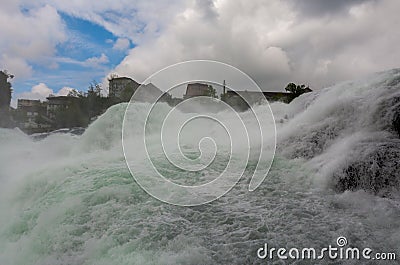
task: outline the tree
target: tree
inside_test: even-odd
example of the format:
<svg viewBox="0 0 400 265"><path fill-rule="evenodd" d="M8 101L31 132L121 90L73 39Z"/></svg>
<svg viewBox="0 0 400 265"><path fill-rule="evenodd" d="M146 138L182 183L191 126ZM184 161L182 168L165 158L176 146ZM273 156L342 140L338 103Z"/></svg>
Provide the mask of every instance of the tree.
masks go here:
<svg viewBox="0 0 400 265"><path fill-rule="evenodd" d="M97 96L101 97L102 85L95 80L93 80L89 85L88 93L93 93Z"/></svg>
<svg viewBox="0 0 400 265"><path fill-rule="evenodd" d="M89 119L90 119L104 113L102 112L111 106L116 103L113 98L103 97L101 93L102 89L102 88L101 84L94 80L89 85L88 91L87 92L83 98L83 104L87 111Z"/></svg>
<svg viewBox="0 0 400 265"><path fill-rule="evenodd" d="M80 92L76 90L71 90L68 95L69 99L68 107L58 109L55 113L55 117L53 123L54 127L57 128L86 127L89 123L92 118L102 114L102 112L110 106L111 106L111 101L107 98L101 96L101 91L102 89L101 84L94 80L89 85L88 89L86 93Z"/></svg>
<svg viewBox="0 0 400 265"><path fill-rule="evenodd" d="M10 74L5 70L4 71L0 71L0 127L8 127L12 126L13 123L11 119L10 112L10 107L12 92L12 87L10 82L8 82L8 79L12 79L14 76Z"/></svg>
<svg viewBox="0 0 400 265"><path fill-rule="evenodd" d="M295 94L296 93L296 89L297 87L294 83L290 83L286 86L285 90L291 93Z"/></svg>
<svg viewBox="0 0 400 265"><path fill-rule="evenodd" d="M217 97L216 92L216 91L211 84L210 86L209 84L208 89L206 95L210 97L216 98Z"/></svg>
<svg viewBox="0 0 400 265"><path fill-rule="evenodd" d="M0 109L8 109L9 105L10 106L12 91L11 87L12 87L10 82L8 82L8 79L10 79L14 78L14 76L10 74L8 74L7 70L3 70L5 71L0 71Z"/></svg>
<svg viewBox="0 0 400 265"><path fill-rule="evenodd" d="M89 115L86 103L86 97L70 97L68 107L62 108L57 109L54 114L55 116L53 124L55 128L63 128L82 127L86 127L89 122Z"/></svg>
<svg viewBox="0 0 400 265"><path fill-rule="evenodd" d="M313 91L307 86L307 88L304 84L302 85L297 85L293 83L289 83L286 87L285 90L291 93L292 93L293 97L294 98L299 96L305 93Z"/></svg>
<svg viewBox="0 0 400 265"><path fill-rule="evenodd" d="M77 89L73 89L70 91L69 92L67 96L70 97L78 97L76 98L81 97L83 96L82 92L75 90Z"/></svg>

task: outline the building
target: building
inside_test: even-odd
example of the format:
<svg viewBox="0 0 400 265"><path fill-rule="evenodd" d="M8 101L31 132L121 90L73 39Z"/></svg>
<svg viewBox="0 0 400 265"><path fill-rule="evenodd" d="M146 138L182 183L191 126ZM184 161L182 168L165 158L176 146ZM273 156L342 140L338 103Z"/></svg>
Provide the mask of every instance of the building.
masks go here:
<svg viewBox="0 0 400 265"><path fill-rule="evenodd" d="M79 98L67 96L51 96L47 97L47 107L46 109L47 117L51 119L54 119L57 111L65 109L68 109L69 107L73 102L74 101L79 99Z"/></svg>
<svg viewBox="0 0 400 265"><path fill-rule="evenodd" d="M109 79L109 97L124 100L129 97L129 99L140 85L140 84L133 80L133 79L126 77L117 77Z"/></svg>
<svg viewBox="0 0 400 265"><path fill-rule="evenodd" d="M40 115L45 115L47 111L47 103L43 102L43 103L39 100L19 99L18 98L17 109L17 110L25 116L29 118L30 117L36 117Z"/></svg>
<svg viewBox="0 0 400 265"><path fill-rule="evenodd" d="M38 107L42 104L40 100L36 100L22 99L18 99L17 105L17 109L21 109L31 107Z"/></svg>
<svg viewBox="0 0 400 265"><path fill-rule="evenodd" d="M187 85L186 94L184 95L184 99L201 96L205 96L209 95L210 91L210 88L212 88L212 86L207 84L201 83L192 83Z"/></svg>
<svg viewBox="0 0 400 265"><path fill-rule="evenodd" d="M47 112L47 103L39 100L18 99L17 106L17 114L19 126L22 130L27 131L34 131L37 129L46 129L50 127L48 120L46 116Z"/></svg>

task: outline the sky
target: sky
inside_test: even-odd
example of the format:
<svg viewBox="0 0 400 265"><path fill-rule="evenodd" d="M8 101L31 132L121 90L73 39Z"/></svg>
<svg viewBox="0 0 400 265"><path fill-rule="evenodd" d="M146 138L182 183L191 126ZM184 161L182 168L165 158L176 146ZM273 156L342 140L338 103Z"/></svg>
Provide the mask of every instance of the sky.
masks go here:
<svg viewBox="0 0 400 265"><path fill-rule="evenodd" d="M157 71L169 65L187 60L204 59L220 61L236 67L249 75L264 91L282 91L288 82L308 84L312 89L319 89L345 80L358 78L371 73L400 67L400 34L398 30L400 26L400 1L396 0L218 0L116 0L112 1L102 0L95 1L81 0L2 0L0 10L0 69L6 69L16 77L12 81L14 107L18 98L45 99L49 94L66 95L71 89L86 90L94 79L107 89L107 77L112 73L131 77L140 83Z"/></svg>

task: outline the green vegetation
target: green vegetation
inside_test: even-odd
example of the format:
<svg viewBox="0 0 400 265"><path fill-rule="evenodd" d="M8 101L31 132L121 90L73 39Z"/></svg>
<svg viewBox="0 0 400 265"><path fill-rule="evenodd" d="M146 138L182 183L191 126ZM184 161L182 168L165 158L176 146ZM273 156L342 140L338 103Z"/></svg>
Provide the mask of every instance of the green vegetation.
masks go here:
<svg viewBox="0 0 400 265"><path fill-rule="evenodd" d="M130 78L131 82L123 83L124 87L121 89L119 94L113 93L107 97L102 95L102 85L95 81L92 81L89 86L87 92L71 90L67 96L57 97L50 96L47 102L33 102L32 105L27 105L17 110L12 111L13 120L20 128L29 133L53 130L63 128L86 127L98 116L102 114L111 106L122 102L129 102L138 85L140 85ZM290 93L278 92L246 92L252 103L256 103L264 97L272 101L280 101L288 103L295 98L304 93L312 91L308 86L289 83L284 90ZM4 127L4 123L1 119L5 117L4 112L9 116L9 106L11 98L11 85L7 79L13 77L5 71L0 71L1 82L0 87L1 96L0 99L0 112L4 113L0 117L0 127ZM249 106L241 97L239 94L231 93L225 93L220 95L221 99L240 111L248 110ZM165 102L172 106L179 104L183 99L179 98L172 98L171 94L166 93L160 99L161 102ZM216 89L211 85L207 85L202 91L203 95L215 98L218 97ZM149 91L155 90L159 91L158 88L149 86ZM6 124L10 124L10 118Z"/></svg>
<svg viewBox="0 0 400 265"><path fill-rule="evenodd" d="M290 83L286 86L285 90L293 94L293 98L295 98L305 93L313 91L307 86L307 88L304 84L302 85L297 85L293 83Z"/></svg>
<svg viewBox="0 0 400 265"><path fill-rule="evenodd" d="M106 109L115 104L116 104L115 99L101 96L102 87L98 82L94 81L89 85L88 91L85 93L73 90L67 95L70 99L68 106L69 107L57 109L54 114L55 116L53 120L53 127L57 129L59 128L86 127L94 117L102 114Z"/></svg>

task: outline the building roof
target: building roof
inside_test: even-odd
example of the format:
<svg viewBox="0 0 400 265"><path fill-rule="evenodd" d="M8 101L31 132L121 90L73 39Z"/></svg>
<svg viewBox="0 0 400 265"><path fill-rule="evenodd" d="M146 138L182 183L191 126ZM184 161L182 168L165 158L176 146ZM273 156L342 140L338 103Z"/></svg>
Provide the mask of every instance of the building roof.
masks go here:
<svg viewBox="0 0 400 265"><path fill-rule="evenodd" d="M50 100L64 100L77 99L77 97L67 96L50 96L45 99Z"/></svg>
<svg viewBox="0 0 400 265"><path fill-rule="evenodd" d="M126 77L115 77L110 79L111 80L116 80L121 79L125 79L134 80L132 78Z"/></svg>
<svg viewBox="0 0 400 265"><path fill-rule="evenodd" d="M109 79L109 82L121 81L125 80L123 81L129 81L133 82L137 84L140 84L131 78L127 77L116 77L114 78Z"/></svg>
<svg viewBox="0 0 400 265"><path fill-rule="evenodd" d="M48 103L57 102L63 102L67 103L74 100L78 100L79 99L78 97L66 96L50 96L46 98L48 101Z"/></svg>
<svg viewBox="0 0 400 265"><path fill-rule="evenodd" d="M40 102L40 100L39 99L35 100L29 99L18 99L18 102Z"/></svg>
<svg viewBox="0 0 400 265"><path fill-rule="evenodd" d="M206 86L204 87L209 87L209 85L204 83L197 82L195 83L190 83L186 86L197 86L201 87Z"/></svg>

